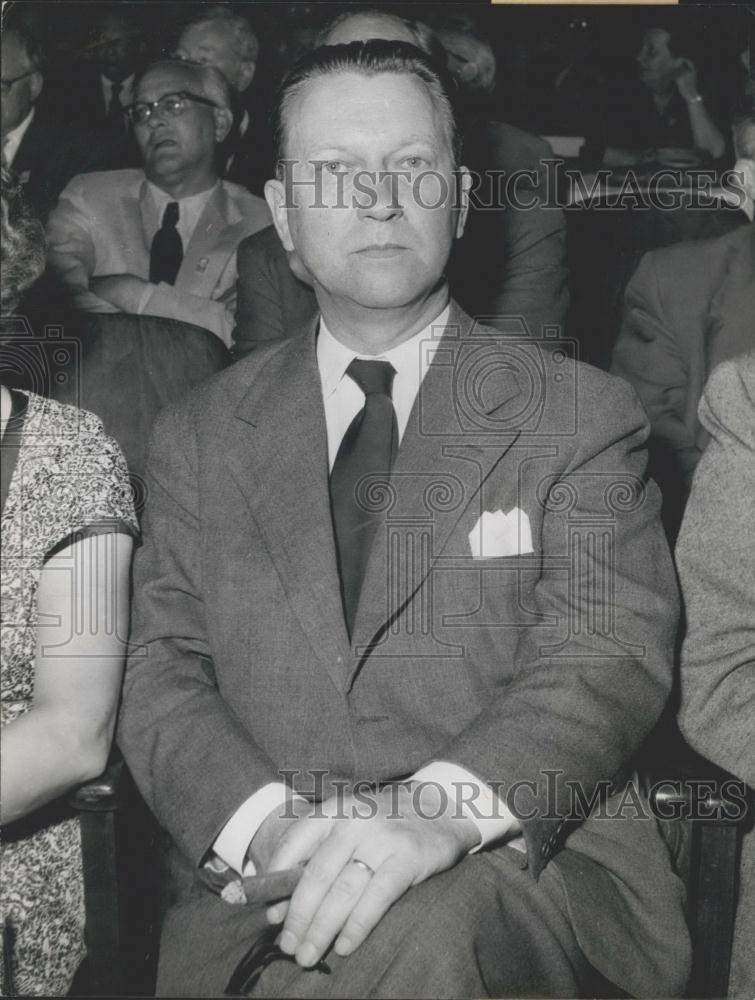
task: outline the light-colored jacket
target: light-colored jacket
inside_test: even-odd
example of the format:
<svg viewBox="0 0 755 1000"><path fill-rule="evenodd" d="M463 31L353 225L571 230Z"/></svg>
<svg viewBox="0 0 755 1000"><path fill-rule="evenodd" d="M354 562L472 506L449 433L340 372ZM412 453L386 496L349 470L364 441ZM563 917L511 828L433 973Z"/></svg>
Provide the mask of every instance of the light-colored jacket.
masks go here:
<svg viewBox="0 0 755 1000"><path fill-rule="evenodd" d="M51 273L72 291L75 307L91 312L113 312L115 307L88 290L92 276L130 274L148 280L151 242L161 223L143 172L140 168L84 174L74 177L63 191L47 223L48 265ZM189 241L174 286L162 282L155 285L146 302L134 305L134 311L180 320L207 328L229 345L235 316L236 248L242 239L271 223L266 203L236 184L221 180L204 210Z"/></svg>

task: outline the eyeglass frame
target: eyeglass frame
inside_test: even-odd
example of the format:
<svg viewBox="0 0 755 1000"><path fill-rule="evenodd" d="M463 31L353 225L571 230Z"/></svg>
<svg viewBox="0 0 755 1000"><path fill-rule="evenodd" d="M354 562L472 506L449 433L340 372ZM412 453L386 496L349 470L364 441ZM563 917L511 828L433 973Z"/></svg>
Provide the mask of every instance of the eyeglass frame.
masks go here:
<svg viewBox="0 0 755 1000"><path fill-rule="evenodd" d="M0 85L3 92L8 93L15 84L21 80L26 78L40 71L35 67L16 77L11 79L0 78Z"/></svg>
<svg viewBox="0 0 755 1000"><path fill-rule="evenodd" d="M188 100L214 108L219 108L218 104L206 97L187 91L177 91L164 94L154 101L135 101L124 109L129 119L133 125L149 123L155 112L167 98L179 98L184 102ZM145 119L136 122L134 109L138 107L147 109L149 113ZM182 106L178 111L168 113L168 117L180 117L186 109Z"/></svg>

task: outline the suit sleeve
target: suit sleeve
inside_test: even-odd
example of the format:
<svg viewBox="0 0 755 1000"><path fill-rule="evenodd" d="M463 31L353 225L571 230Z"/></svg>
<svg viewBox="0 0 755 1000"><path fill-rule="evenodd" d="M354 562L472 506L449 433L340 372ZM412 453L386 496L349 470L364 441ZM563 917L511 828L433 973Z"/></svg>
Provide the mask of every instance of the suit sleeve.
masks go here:
<svg viewBox="0 0 755 1000"><path fill-rule="evenodd" d="M525 318L532 336L539 338L543 335L543 326L564 326L568 304L566 253L566 225L563 210L548 206L547 178L542 164L538 162L536 168L537 181L520 187L521 207L508 206L503 215L501 230L501 272L498 282L494 283L493 310L496 316ZM528 181L523 172L520 179Z"/></svg>
<svg viewBox="0 0 755 1000"><path fill-rule="evenodd" d="M622 326L612 357L611 372L627 380L635 389L649 416L654 442L666 453L671 453L674 463L685 477L691 476L700 454L693 436L685 425L684 416L689 373L664 307L662 291L652 255L645 255L627 288Z"/></svg>
<svg viewBox="0 0 755 1000"><path fill-rule="evenodd" d="M245 357L262 341L283 339L285 335L280 291L267 249L263 230L240 243L238 254L238 275L236 325L233 331L233 353L236 358Z"/></svg>
<svg viewBox="0 0 755 1000"><path fill-rule="evenodd" d="M678 615L677 593L669 551L659 522L659 493L653 482L645 482L647 421L632 391L616 379L594 399L586 398L579 436L563 471L536 485L544 490L541 545L543 570L538 583L519 597L536 622L521 629L516 677L439 756L456 762L493 786L520 818L533 874L537 875L570 829L575 790L588 802L601 781L608 784L625 780L627 765L659 717L671 687L673 651ZM589 385L583 385L585 398L591 395Z"/></svg>
<svg viewBox="0 0 755 1000"><path fill-rule="evenodd" d="M147 803L184 853L198 866L240 804L265 785L280 780L278 773L218 691L205 623L201 577L201 542L196 449L188 409L165 410L156 422L147 462L148 505L144 528L144 542L135 559L133 623L117 741Z"/></svg>
<svg viewBox="0 0 755 1000"><path fill-rule="evenodd" d="M755 787L755 545L755 532L750 514L755 493L755 355L750 356L749 370L729 361L714 369L699 407L699 417L712 436L696 471L677 546L676 555L686 614L686 633L682 648L680 726L692 747Z"/></svg>
<svg viewBox="0 0 755 1000"><path fill-rule="evenodd" d="M89 281L95 270L96 264L95 242L92 227L96 222L86 208L85 176L75 176L61 194L56 206L50 214L46 229L48 247L47 258L48 273L65 289L75 307L88 312L118 312L112 305L89 291Z"/></svg>

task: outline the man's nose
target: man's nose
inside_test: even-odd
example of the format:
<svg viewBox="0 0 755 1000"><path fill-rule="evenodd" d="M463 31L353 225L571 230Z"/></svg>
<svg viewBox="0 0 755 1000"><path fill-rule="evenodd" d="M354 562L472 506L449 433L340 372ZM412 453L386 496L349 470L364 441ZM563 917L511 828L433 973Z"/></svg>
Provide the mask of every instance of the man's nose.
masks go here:
<svg viewBox="0 0 755 1000"><path fill-rule="evenodd" d="M404 213L402 202L401 179L400 175L393 171L378 171L371 175L372 186L372 194L367 201L367 206L359 210L361 217L378 221L389 221L402 217Z"/></svg>
<svg viewBox="0 0 755 1000"><path fill-rule="evenodd" d="M166 115L162 108L153 108L147 123L150 128L154 129L159 126L163 126L165 123Z"/></svg>

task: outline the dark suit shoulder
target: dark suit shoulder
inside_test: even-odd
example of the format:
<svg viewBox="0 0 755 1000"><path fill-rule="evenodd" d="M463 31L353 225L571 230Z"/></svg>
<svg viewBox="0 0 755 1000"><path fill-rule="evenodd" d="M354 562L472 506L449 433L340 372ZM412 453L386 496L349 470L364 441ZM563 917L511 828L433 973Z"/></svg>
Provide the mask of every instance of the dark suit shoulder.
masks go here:
<svg viewBox="0 0 755 1000"><path fill-rule="evenodd" d="M488 121L481 129L493 162L481 165L494 169L502 169L508 172L521 169L537 169L543 159L552 157L553 153L549 144L541 138L516 126L504 122Z"/></svg>
<svg viewBox="0 0 755 1000"><path fill-rule="evenodd" d="M242 239L238 247L239 267L242 261L251 265L258 262L268 268L270 262L285 261L285 252L276 231L274 225L269 225Z"/></svg>

